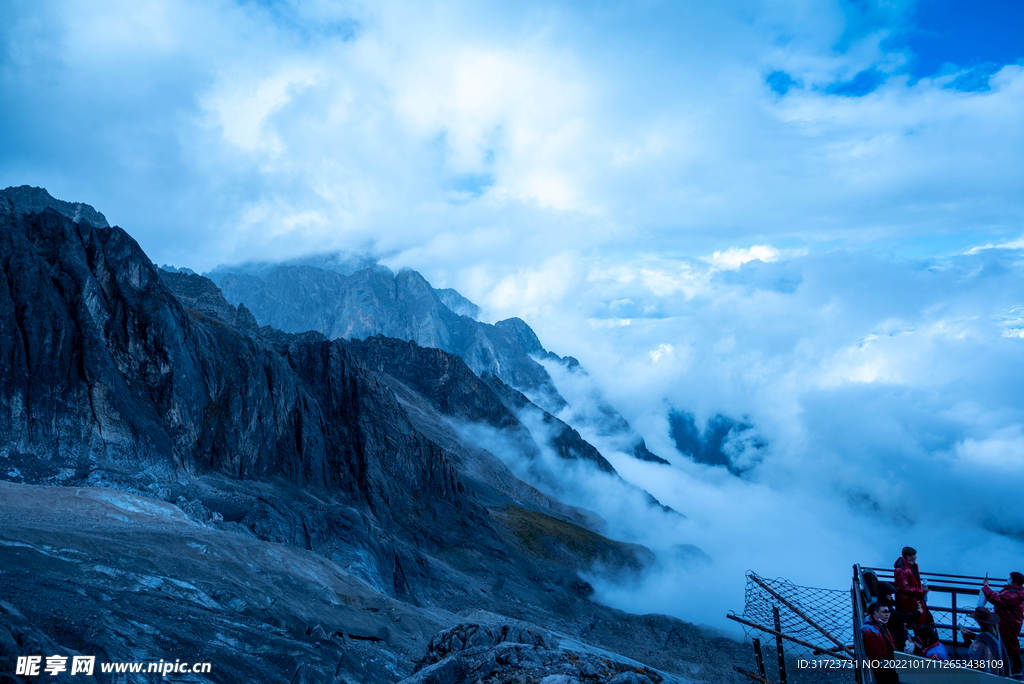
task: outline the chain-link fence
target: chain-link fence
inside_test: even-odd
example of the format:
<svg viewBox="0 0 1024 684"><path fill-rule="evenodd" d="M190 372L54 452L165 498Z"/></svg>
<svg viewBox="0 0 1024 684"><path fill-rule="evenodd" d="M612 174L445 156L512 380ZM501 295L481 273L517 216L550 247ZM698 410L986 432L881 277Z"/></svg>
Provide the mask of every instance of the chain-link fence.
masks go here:
<svg viewBox="0 0 1024 684"><path fill-rule="evenodd" d="M763 678L772 683L801 684L816 682L853 682L853 622L850 590L823 589L799 586L785 579L765 579L752 572L747 572L744 610L740 616L730 616L743 626L747 640L751 645L751 657L745 670L759 677L763 667ZM780 645L783 655L781 668L779 653ZM755 656L755 650L760 652L760 664Z"/></svg>

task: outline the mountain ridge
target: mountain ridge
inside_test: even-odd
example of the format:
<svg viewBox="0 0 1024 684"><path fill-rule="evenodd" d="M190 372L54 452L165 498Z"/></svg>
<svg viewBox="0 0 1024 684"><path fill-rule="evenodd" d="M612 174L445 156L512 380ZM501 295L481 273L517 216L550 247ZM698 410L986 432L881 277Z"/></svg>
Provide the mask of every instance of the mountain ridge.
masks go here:
<svg viewBox="0 0 1024 684"><path fill-rule="evenodd" d="M185 618L220 625L236 640L211 646L237 664L211 681L228 681L256 644L268 638L267 667L292 680L392 682L411 673L419 646L411 636L458 623L458 611L491 610L502 620L526 620L673 672L727 674L724 663L700 650L715 637L678 620L661 616L633 616L594 603L579 571L592 571L588 554L597 553L612 570L632 577L650 563L641 550L611 539L595 540L585 513L558 503L517 480L498 459L476 445L460 444L433 400L390 380L361 359L365 346L309 332L294 334L254 326L252 317L222 300L201 276L160 272L126 231L90 222L84 210L52 204L17 206L3 191L8 212L0 214L0 255L7 287L0 289L0 355L11 363L0 381L0 479L22 484L0 484L0 554L3 558L0 588L9 603L0 604L0 664L23 654L9 646L29 639L57 652L85 651L134 661L153 657L154 644L177 637L194 650L203 644L175 624ZM174 548L222 554L244 539L266 571L281 572L275 558L309 558L345 583L358 582L405 607L363 631L335 633L301 607L323 599L322 579L290 575L291 599L274 608L240 596L231 579L167 562L154 567L145 548L152 533ZM108 548L91 541L107 524L53 510L42 529L29 511L53 492L52 485L118 501L125 527L111 528ZM511 427L515 417L458 357L437 349L422 351L456 374L445 401L459 399L464 415L484 416L483 405ZM391 340L389 363L414 367L428 384L445 376L418 360L410 343ZM306 666L287 659L317 642L334 659L308 658ZM137 512L160 509L175 519L152 527ZM371 601L365 590L340 589L339 603ZM64 561L51 558L45 539L64 538ZM145 633L162 636L133 641L129 614ZM567 655L545 646L552 663ZM100 615L102 630L85 631Z"/></svg>
<svg viewBox="0 0 1024 684"><path fill-rule="evenodd" d="M332 339L360 339L379 335L417 342L421 347L435 347L460 356L477 375L489 374L523 393L544 410L554 415L569 407L539 359L560 364L573 372L584 372L572 356L561 357L545 349L533 329L517 316L488 324L455 312L449 303L461 310L480 309L453 289L435 290L418 271L402 268L397 274L379 264L348 274L307 265L284 265L266 271L265 277L231 272L230 267L221 267L218 283L225 297L232 305L245 305L261 323L290 333L314 330ZM650 452L644 440L615 409L602 400L600 422L589 426L621 443L625 452L641 460L666 464L666 460Z"/></svg>

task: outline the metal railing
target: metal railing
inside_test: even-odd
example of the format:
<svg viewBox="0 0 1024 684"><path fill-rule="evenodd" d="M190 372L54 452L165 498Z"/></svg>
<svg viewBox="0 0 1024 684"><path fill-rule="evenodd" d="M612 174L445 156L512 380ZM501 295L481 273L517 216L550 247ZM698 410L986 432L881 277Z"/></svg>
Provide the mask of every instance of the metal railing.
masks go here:
<svg viewBox="0 0 1024 684"><path fill-rule="evenodd" d="M861 666L864 660L865 652L861 627L864 623L866 606L862 599L863 584L860 565L853 565L853 581L851 589L851 595L853 619L853 633L855 656L854 661L854 676L856 684L865 684L866 680L873 683L874 679L870 672L865 673Z"/></svg>

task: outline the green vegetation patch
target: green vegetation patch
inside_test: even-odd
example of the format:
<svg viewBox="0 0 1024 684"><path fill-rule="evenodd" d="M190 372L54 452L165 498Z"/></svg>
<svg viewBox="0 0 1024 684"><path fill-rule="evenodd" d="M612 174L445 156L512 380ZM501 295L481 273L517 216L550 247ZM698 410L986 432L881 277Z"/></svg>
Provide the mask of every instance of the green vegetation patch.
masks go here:
<svg viewBox="0 0 1024 684"><path fill-rule="evenodd" d="M488 510L500 528L512 536L515 542L530 554L572 569L585 569L598 564L609 570L622 570L641 571L655 560L650 550L643 546L611 540L585 528L545 514L510 505Z"/></svg>

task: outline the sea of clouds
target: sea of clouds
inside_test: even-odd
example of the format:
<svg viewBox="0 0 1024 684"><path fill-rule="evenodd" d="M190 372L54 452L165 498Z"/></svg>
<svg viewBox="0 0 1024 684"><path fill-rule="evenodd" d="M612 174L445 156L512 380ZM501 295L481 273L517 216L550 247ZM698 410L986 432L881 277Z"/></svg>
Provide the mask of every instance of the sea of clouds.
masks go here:
<svg viewBox="0 0 1024 684"><path fill-rule="evenodd" d="M628 583L592 578L602 600L631 611L671 613L690 620L724 626L727 610L742 610L743 573L748 570L810 586L848 587L853 563L890 568L904 544L917 547L924 570L1004 577L1021 563L1024 516L1024 256L1015 243L940 258L903 260L881 252L847 249L788 255L766 246L700 259L639 258L623 263L563 254L562 268L534 272L533 280L554 279L552 300L529 320L549 349L579 358L587 375L546 363L570 407L561 413L607 456L622 476L687 517L658 512L613 478L577 465L561 468L562 500L597 511L608 523L608 536L647 545L659 555L659 563L645 581ZM694 414L698 427L719 413L752 424L755 436L726 450L744 473L701 464L676 450L667 419L671 409ZM615 406L671 466L638 461L579 418L598 415L601 399ZM677 549L694 544L711 558L705 563ZM519 462L518 474L530 480L529 465ZM517 455L496 449L515 466ZM558 470L557 458L549 458L545 467Z"/></svg>

